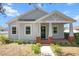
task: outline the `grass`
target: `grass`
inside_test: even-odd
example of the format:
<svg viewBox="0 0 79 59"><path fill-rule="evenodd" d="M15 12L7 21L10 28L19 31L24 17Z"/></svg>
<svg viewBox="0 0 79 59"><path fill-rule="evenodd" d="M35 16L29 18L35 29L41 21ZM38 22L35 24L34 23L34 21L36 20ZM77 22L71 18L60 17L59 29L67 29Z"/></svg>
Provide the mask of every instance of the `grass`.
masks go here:
<svg viewBox="0 0 79 59"><path fill-rule="evenodd" d="M73 46L61 46L57 44L56 45L52 44L51 45L52 51L56 54L54 55L61 56L79 56L79 47Z"/></svg>
<svg viewBox="0 0 79 59"><path fill-rule="evenodd" d="M39 43L37 44L30 44L32 43L28 44L29 43L21 40L10 41L12 40L8 39L8 37L1 35L0 36L0 44L1 42L0 47L0 56L34 56L38 55L36 56L40 55L39 51L41 50L39 49L41 45ZM32 46L35 45L36 45L35 50L36 48L35 52L33 51ZM27 43L27 44L26 45L26 43Z"/></svg>
<svg viewBox="0 0 79 59"><path fill-rule="evenodd" d="M37 55L37 56L41 54L36 54L32 51L31 46L33 45L31 44L22 44L18 45L17 43L10 43L12 44L8 44L4 45L5 44L1 45L0 46L0 56L36 56Z"/></svg>
<svg viewBox="0 0 79 59"><path fill-rule="evenodd" d="M62 55L65 56L79 56L79 47L61 47Z"/></svg>
<svg viewBox="0 0 79 59"><path fill-rule="evenodd" d="M38 43L36 44L32 44L32 50L33 50L35 54L40 54L40 46L42 46Z"/></svg>
<svg viewBox="0 0 79 59"><path fill-rule="evenodd" d="M0 42L2 42L4 44L12 43L12 41L10 39L9 40L7 36L1 35L0 36Z"/></svg>
<svg viewBox="0 0 79 59"><path fill-rule="evenodd" d="M51 48L53 52L54 50L55 55L61 55L61 46L57 44L56 45L52 44L51 43Z"/></svg>

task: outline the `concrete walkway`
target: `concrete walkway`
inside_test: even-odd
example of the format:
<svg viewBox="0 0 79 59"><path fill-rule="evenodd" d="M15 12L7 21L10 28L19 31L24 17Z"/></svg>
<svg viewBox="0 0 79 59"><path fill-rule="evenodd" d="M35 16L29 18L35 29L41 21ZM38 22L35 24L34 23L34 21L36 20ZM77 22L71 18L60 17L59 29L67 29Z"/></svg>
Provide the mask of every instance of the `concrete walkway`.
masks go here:
<svg viewBox="0 0 79 59"><path fill-rule="evenodd" d="M44 56L55 56L50 47L51 46L42 46L41 49L41 55Z"/></svg>

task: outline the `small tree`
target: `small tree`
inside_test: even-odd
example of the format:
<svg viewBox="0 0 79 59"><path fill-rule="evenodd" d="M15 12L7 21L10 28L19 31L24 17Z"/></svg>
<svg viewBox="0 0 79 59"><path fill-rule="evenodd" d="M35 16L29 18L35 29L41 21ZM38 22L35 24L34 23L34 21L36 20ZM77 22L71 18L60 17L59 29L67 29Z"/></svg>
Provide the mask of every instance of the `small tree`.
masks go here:
<svg viewBox="0 0 79 59"><path fill-rule="evenodd" d="M0 13L3 15L7 15L5 13L5 9L3 7L2 3L0 3Z"/></svg>

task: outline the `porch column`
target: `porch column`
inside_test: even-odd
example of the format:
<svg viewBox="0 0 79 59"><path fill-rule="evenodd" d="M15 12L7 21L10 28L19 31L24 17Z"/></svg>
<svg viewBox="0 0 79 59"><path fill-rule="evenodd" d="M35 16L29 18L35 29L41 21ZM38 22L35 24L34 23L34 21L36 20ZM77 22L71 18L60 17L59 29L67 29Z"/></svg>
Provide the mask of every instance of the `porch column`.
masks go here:
<svg viewBox="0 0 79 59"><path fill-rule="evenodd" d="M52 37L52 23L49 23L49 36Z"/></svg>
<svg viewBox="0 0 79 59"><path fill-rule="evenodd" d="M69 37L68 38L69 42L73 43L72 42L76 39L75 38L73 31L73 24L71 22L69 25Z"/></svg>
<svg viewBox="0 0 79 59"><path fill-rule="evenodd" d="M20 25L18 21L17 23L17 30L16 30L18 33L18 39L20 40L21 39L20 36Z"/></svg>
<svg viewBox="0 0 79 59"><path fill-rule="evenodd" d="M52 28L52 23L49 23L49 33L48 42L51 43L52 43L53 39L53 35Z"/></svg>
<svg viewBox="0 0 79 59"><path fill-rule="evenodd" d="M36 43L41 43L41 24L39 22L38 27L38 34L36 36Z"/></svg>

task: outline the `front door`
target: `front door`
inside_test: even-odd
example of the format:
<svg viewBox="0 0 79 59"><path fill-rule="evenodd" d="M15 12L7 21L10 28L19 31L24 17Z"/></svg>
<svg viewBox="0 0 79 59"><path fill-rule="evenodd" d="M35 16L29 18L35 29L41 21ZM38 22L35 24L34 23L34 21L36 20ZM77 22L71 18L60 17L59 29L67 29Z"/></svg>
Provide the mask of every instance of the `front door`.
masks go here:
<svg viewBox="0 0 79 59"><path fill-rule="evenodd" d="M45 39L46 37L46 26L41 26L41 38Z"/></svg>

